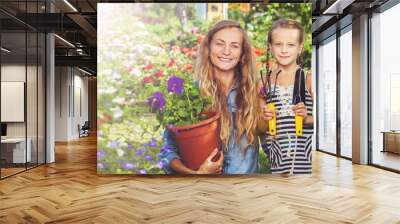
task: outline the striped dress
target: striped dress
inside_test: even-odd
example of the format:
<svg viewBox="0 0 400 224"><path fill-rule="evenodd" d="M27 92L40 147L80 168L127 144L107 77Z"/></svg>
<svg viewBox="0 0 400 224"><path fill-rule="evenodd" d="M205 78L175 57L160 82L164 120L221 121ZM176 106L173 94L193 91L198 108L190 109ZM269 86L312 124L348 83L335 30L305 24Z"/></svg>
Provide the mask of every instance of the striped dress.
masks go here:
<svg viewBox="0 0 400 224"><path fill-rule="evenodd" d="M293 85L286 87L276 85L276 91L275 95L272 99L275 105L277 120L276 126L277 131L276 136L267 136L267 148L269 152L271 173L289 173L292 168L292 163L294 158L294 167L293 174L308 174L312 172L312 141L313 129L312 127L308 127L303 124L303 135L297 137L297 144L296 141L294 111L292 109ZM307 109L307 114L312 116L312 108L313 108L311 95L306 87L305 96L306 94L306 100L305 104ZM297 145L296 152L295 157L293 158L296 145Z"/></svg>

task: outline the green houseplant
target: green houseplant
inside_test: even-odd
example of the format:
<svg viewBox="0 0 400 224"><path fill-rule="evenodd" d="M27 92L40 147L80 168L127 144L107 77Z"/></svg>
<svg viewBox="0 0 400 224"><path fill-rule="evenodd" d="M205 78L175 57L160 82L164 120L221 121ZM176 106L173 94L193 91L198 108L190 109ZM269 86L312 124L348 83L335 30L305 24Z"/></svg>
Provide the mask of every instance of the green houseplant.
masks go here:
<svg viewBox="0 0 400 224"><path fill-rule="evenodd" d="M218 147L219 131L219 114L208 110L211 100L210 98L206 98L201 96L198 86L190 77L188 73L184 73L183 78L172 74L165 82L160 84L160 91L154 92L148 99L148 104L153 112L157 113L157 118L161 127L166 127L173 135L178 145L180 155L183 163L188 167L196 171L213 150Z"/></svg>

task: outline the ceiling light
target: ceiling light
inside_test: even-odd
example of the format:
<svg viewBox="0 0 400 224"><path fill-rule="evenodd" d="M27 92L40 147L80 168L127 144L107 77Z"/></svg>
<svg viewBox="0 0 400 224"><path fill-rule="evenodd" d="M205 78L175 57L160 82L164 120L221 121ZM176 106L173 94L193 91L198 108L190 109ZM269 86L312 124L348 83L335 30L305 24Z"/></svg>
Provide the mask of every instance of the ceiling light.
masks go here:
<svg viewBox="0 0 400 224"><path fill-rule="evenodd" d="M56 34L53 35L55 36L62 41L68 45L74 48L75 48L75 45L74 45L65 39L60 36Z"/></svg>
<svg viewBox="0 0 400 224"><path fill-rule="evenodd" d="M1 51L3 51L7 53L10 53L12 51L6 48L2 47L1 46Z"/></svg>
<svg viewBox="0 0 400 224"><path fill-rule="evenodd" d="M356 0L337 0L327 8L322 14L326 15L329 14L342 14L344 9L353 3Z"/></svg>
<svg viewBox="0 0 400 224"><path fill-rule="evenodd" d="M87 71L82 69L78 67L78 71L79 70L84 73L89 75L89 76L93 75Z"/></svg>
<svg viewBox="0 0 400 224"><path fill-rule="evenodd" d="M69 0L64 0L64 1L73 11L78 12L78 10L69 2L67 1Z"/></svg>

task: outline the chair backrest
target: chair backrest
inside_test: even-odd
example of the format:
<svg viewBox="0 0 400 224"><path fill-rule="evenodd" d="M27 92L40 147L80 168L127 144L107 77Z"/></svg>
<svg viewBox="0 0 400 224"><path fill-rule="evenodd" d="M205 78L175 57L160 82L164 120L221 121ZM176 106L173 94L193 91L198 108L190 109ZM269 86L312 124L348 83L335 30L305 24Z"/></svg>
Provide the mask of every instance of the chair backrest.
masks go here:
<svg viewBox="0 0 400 224"><path fill-rule="evenodd" d="M85 121L84 126L83 124L82 129L89 129L90 127L90 125L89 121Z"/></svg>

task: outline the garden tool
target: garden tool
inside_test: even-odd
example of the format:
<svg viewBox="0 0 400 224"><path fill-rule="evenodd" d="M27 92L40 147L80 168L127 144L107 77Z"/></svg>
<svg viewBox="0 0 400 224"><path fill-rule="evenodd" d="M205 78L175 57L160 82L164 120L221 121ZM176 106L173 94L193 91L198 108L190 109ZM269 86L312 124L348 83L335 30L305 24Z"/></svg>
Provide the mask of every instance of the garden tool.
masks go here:
<svg viewBox="0 0 400 224"><path fill-rule="evenodd" d="M293 94L293 104L295 105L300 102L305 102L305 90L304 86L305 84L305 80L303 79L304 75L304 73L302 69L300 67L296 72L295 82L295 86ZM295 115L295 121L296 137L298 136L302 136L303 130L303 119L301 116L297 115Z"/></svg>
<svg viewBox="0 0 400 224"><path fill-rule="evenodd" d="M265 94L266 92L265 98L267 105L268 108L274 110L275 112L275 105L273 101L273 97L275 96L276 90L276 84L279 73L280 75L281 70L279 70L276 75L274 86L273 90L272 91L271 80L271 75L272 71L270 71L267 73L267 77L268 91L267 93L265 82L261 71L261 74L260 72L263 85ZM276 113L275 113L272 119L267 122L269 122L268 127L269 125L269 132L270 136L276 136Z"/></svg>

